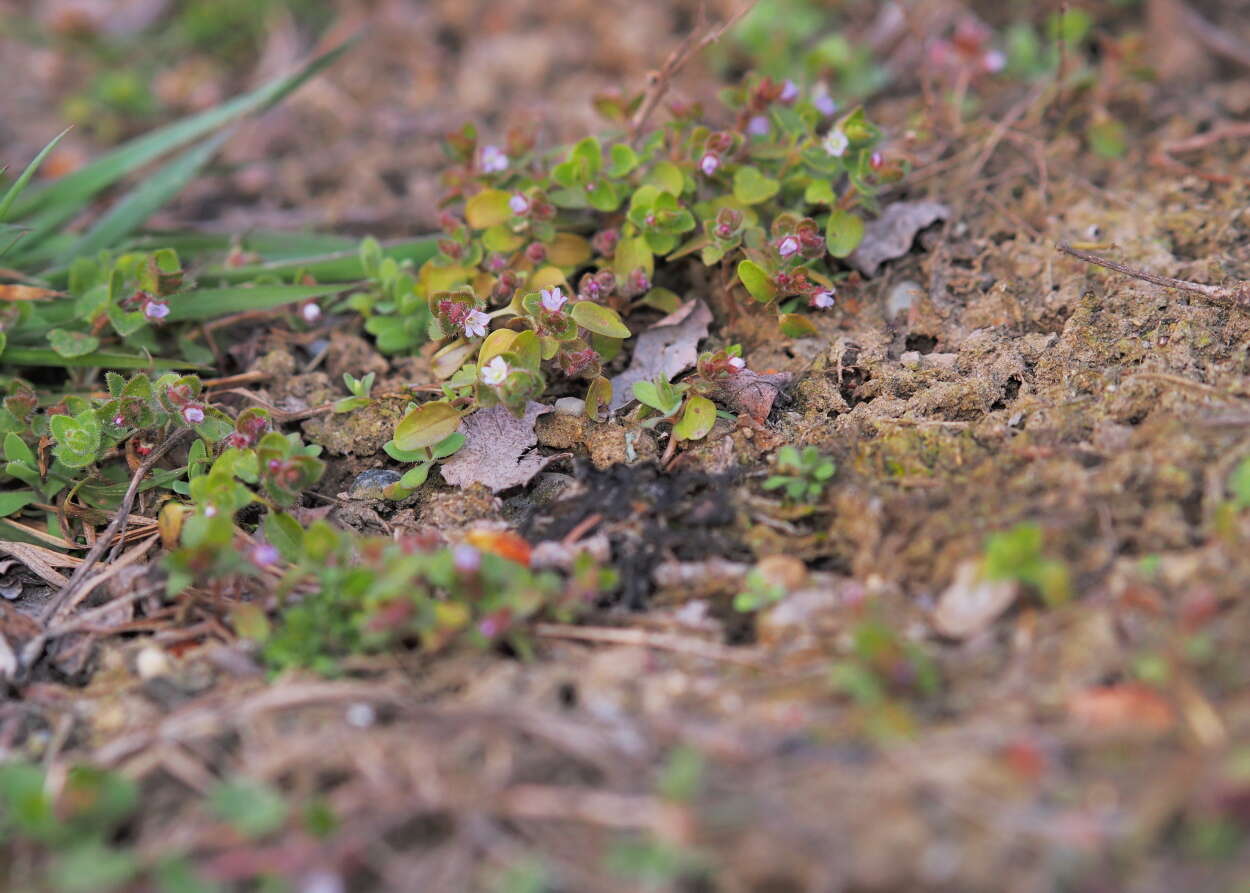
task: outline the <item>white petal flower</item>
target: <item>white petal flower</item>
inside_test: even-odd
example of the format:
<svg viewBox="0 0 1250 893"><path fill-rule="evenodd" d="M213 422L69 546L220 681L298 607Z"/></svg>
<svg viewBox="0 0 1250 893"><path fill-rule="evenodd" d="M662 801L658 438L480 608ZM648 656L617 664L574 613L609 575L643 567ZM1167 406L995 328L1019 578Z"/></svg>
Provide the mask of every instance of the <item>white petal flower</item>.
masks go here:
<svg viewBox="0 0 1250 893"><path fill-rule="evenodd" d="M825 151L830 155L836 157L841 157L845 152L849 145L849 141L846 135L840 128L834 127L829 131L822 144Z"/></svg>
<svg viewBox="0 0 1250 893"><path fill-rule="evenodd" d="M480 378L486 385L497 386L503 384L510 372L509 366L501 356L496 356L480 370Z"/></svg>
<svg viewBox="0 0 1250 893"><path fill-rule="evenodd" d="M541 303L544 309L550 312L555 313L560 311L567 300L559 287L554 287L553 289L541 289Z"/></svg>
<svg viewBox="0 0 1250 893"><path fill-rule="evenodd" d="M523 215L528 212L530 205L529 200L523 195L519 193L512 195L509 200L509 207L513 214L518 215Z"/></svg>
<svg viewBox="0 0 1250 893"><path fill-rule="evenodd" d="M736 357L730 357L728 361L729 366L738 371L744 370L746 366L746 362L743 358L735 356Z"/></svg>
<svg viewBox="0 0 1250 893"><path fill-rule="evenodd" d="M476 309L469 312L465 318L464 324L465 328L465 333L467 337L483 337L486 333L486 328L489 323L489 317L481 311Z"/></svg>
<svg viewBox="0 0 1250 893"><path fill-rule="evenodd" d="M835 302L835 293L831 290L825 290L812 295L810 303L813 308L820 309L827 309L833 306Z"/></svg>
<svg viewBox="0 0 1250 893"><path fill-rule="evenodd" d="M784 103L790 103L796 100L799 94L798 88L794 81L788 79L783 83L783 88L779 96L779 100Z"/></svg>
<svg viewBox="0 0 1250 893"><path fill-rule="evenodd" d="M702 157L699 167L703 174L707 176L712 176L720 166L720 159L713 153L709 152Z"/></svg>
<svg viewBox="0 0 1250 893"><path fill-rule="evenodd" d="M786 258L795 254L800 249L800 244L797 238L793 236L787 236L781 240L778 246L778 251L782 258Z"/></svg>

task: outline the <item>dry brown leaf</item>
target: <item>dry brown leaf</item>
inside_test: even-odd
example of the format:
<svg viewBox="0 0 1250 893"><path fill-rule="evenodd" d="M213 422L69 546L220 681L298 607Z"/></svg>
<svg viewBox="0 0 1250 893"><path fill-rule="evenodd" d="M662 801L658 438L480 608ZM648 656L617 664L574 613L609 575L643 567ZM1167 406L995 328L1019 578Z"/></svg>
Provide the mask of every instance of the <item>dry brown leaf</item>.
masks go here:
<svg viewBox="0 0 1250 893"><path fill-rule="evenodd" d="M532 449L537 443L534 425L538 416L553 411L551 407L530 401L523 417L518 419L502 406L480 410L464 419L458 429L467 439L463 447L441 466L442 477L450 484L464 488L478 482L496 492L527 483L552 461L567 454L544 456Z"/></svg>
<svg viewBox="0 0 1250 893"><path fill-rule="evenodd" d="M941 595L931 618L932 625L941 635L956 639L967 639L985 630L1010 607L1019 594L1020 584L1013 580L986 580L981 577L980 561L965 561L956 570L954 580Z"/></svg>
<svg viewBox="0 0 1250 893"><path fill-rule="evenodd" d="M26 568L50 584L58 588L64 587L68 582L67 578L55 570L54 567L73 567L78 565L82 560L74 556L69 556L34 545L8 541L0 541L0 552L8 554L20 561Z"/></svg>
<svg viewBox="0 0 1250 893"><path fill-rule="evenodd" d="M727 406L730 410L746 414L761 424L766 420L777 397L792 378L791 373L758 373L747 368L725 377L712 395L713 399Z"/></svg>
<svg viewBox="0 0 1250 893"><path fill-rule="evenodd" d="M897 202L888 206L879 218L867 224L863 238L854 252L848 257L848 261L865 276L873 276L884 261L900 257L909 251L917 233L936 222L948 218L950 211L946 205L930 201L912 201L908 202Z"/></svg>
<svg viewBox="0 0 1250 893"><path fill-rule="evenodd" d="M634 400L632 388L636 382L653 379L661 373L669 380L696 364L698 356L698 343L707 336L712 314L703 300L692 300L662 319L637 337L629 368L612 379L612 399L609 407L614 413Z"/></svg>
<svg viewBox="0 0 1250 893"><path fill-rule="evenodd" d="M13 284L0 285L0 301L9 302L37 301L53 299L63 293L57 291L33 286Z"/></svg>
<svg viewBox="0 0 1250 893"><path fill-rule="evenodd" d="M1131 683L1127 684L1094 687L1078 693L1070 699L1068 706L1069 714L1077 723L1103 732L1155 735L1164 733L1171 729L1175 721L1175 712L1172 706L1160 693L1144 685Z"/></svg>

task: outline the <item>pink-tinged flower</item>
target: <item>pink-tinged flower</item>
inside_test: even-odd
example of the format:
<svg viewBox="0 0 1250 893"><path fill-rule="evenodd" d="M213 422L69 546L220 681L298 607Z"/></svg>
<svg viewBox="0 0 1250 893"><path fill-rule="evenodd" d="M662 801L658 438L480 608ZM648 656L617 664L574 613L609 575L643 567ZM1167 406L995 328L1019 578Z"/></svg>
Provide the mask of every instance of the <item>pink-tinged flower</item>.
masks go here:
<svg viewBox="0 0 1250 893"><path fill-rule="evenodd" d="M795 236L791 235L783 238L778 245L778 252L782 258L788 258L798 252L800 247L800 242Z"/></svg>
<svg viewBox="0 0 1250 893"><path fill-rule="evenodd" d="M505 360L500 356L496 356L481 369L480 374L481 380L489 386L496 387L503 384L506 380L511 370Z"/></svg>
<svg viewBox="0 0 1250 893"><path fill-rule="evenodd" d="M205 414L202 408L196 405L192 404L185 407L182 411L182 416L187 423L193 425L203 422L205 418Z"/></svg>
<svg viewBox="0 0 1250 893"><path fill-rule="evenodd" d="M562 290L558 287L554 287L553 289L541 289L541 303L543 308L552 313L560 312L563 306L567 301L567 297L562 294Z"/></svg>
<svg viewBox="0 0 1250 893"><path fill-rule="evenodd" d="M996 50L990 50L983 55L981 62L983 69L988 73L996 73L1002 70L1006 64L1006 58L1003 52Z"/></svg>
<svg viewBox="0 0 1250 893"><path fill-rule="evenodd" d="M721 163L719 158L713 153L710 152L703 155L702 159L700 160L699 167L703 174L710 177L717 171Z"/></svg>
<svg viewBox="0 0 1250 893"><path fill-rule="evenodd" d="M170 307L166 302L155 300L148 300L143 305L143 313L146 319L151 322L159 322L165 319L170 313Z"/></svg>
<svg viewBox="0 0 1250 893"><path fill-rule="evenodd" d="M524 195L517 193L511 196L508 203L509 207L513 214L520 216L526 215L530 208L530 202Z"/></svg>
<svg viewBox="0 0 1250 893"><path fill-rule="evenodd" d="M279 560L280 556L278 551L272 544L257 544L251 551L251 559L254 564L260 567L265 567L273 565Z"/></svg>
<svg viewBox="0 0 1250 893"><path fill-rule="evenodd" d="M113 420L113 424L117 427L125 427L125 419L121 414L115 416Z"/></svg>
<svg viewBox="0 0 1250 893"><path fill-rule="evenodd" d="M730 367L736 372L741 371L746 368L746 361L741 357L735 356L729 358L727 362L729 367Z"/></svg>
<svg viewBox="0 0 1250 893"><path fill-rule="evenodd" d="M464 321L464 329L466 337L483 337L486 333L486 328L489 323L489 318L486 314L479 310L474 309L466 314Z"/></svg>
<svg viewBox="0 0 1250 893"><path fill-rule="evenodd" d="M748 122L746 130L748 134L756 136L767 136L772 128L769 120L766 116L758 115L751 118Z"/></svg>
<svg viewBox="0 0 1250 893"><path fill-rule="evenodd" d="M828 92L828 87L822 83L813 88L811 99L812 104L824 117L831 117L838 111L839 105Z"/></svg>
<svg viewBox="0 0 1250 893"><path fill-rule="evenodd" d="M322 316L321 308L314 302L309 302L302 307L300 312L302 317L307 323L312 324L316 323Z"/></svg>
<svg viewBox="0 0 1250 893"><path fill-rule="evenodd" d="M481 148L479 159L479 166L483 173L496 173L506 170L509 164L509 158L496 145L488 145Z"/></svg>
<svg viewBox="0 0 1250 893"><path fill-rule="evenodd" d="M885 159L883 154L878 151L874 151L871 155L869 160L870 166L873 170L880 170L885 164Z"/></svg>
<svg viewBox="0 0 1250 893"><path fill-rule="evenodd" d="M845 133L838 127L834 127L828 133L824 139L822 145L827 154L836 157L841 157L845 152L849 145L849 141Z"/></svg>
<svg viewBox="0 0 1250 893"><path fill-rule="evenodd" d="M204 507L203 511L203 515L210 518L215 517L217 513L216 507L210 504Z"/></svg>
<svg viewBox="0 0 1250 893"><path fill-rule="evenodd" d="M833 306L835 302L835 292L831 290L823 290L812 295L810 299L810 306L816 309L827 309Z"/></svg>
<svg viewBox="0 0 1250 893"><path fill-rule="evenodd" d="M454 547L452 551L453 564L457 571L463 574L469 574L477 572L481 563L481 554L478 549L470 545L462 543Z"/></svg>
<svg viewBox="0 0 1250 893"><path fill-rule="evenodd" d="M787 79L784 83L778 98L783 103L789 104L793 102L798 98L799 90L797 86L793 80Z"/></svg>

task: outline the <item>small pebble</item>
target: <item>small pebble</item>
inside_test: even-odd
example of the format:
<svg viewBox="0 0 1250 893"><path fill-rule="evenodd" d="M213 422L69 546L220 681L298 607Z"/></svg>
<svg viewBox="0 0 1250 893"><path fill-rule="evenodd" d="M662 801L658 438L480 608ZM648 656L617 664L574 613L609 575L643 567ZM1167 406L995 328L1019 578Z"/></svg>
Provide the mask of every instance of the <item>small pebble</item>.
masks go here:
<svg viewBox="0 0 1250 893"><path fill-rule="evenodd" d="M578 417L582 416L585 411L585 402L583 399L569 396L558 399L554 405L555 412L559 414Z"/></svg>
<svg viewBox="0 0 1250 893"><path fill-rule="evenodd" d="M911 280L902 280L891 288L887 297L886 317L892 319L901 312L907 310L918 300L924 296L924 290L921 285Z"/></svg>
<svg viewBox="0 0 1250 893"><path fill-rule="evenodd" d="M364 499L375 500L382 499L385 488L391 484L398 482L402 476L399 472L389 469L368 469L357 476L352 483L348 491L348 497L354 499Z"/></svg>
<svg viewBox="0 0 1250 893"><path fill-rule="evenodd" d="M135 671L142 680L149 680L170 674L172 665L164 650L156 646L149 645L140 650L136 657Z"/></svg>

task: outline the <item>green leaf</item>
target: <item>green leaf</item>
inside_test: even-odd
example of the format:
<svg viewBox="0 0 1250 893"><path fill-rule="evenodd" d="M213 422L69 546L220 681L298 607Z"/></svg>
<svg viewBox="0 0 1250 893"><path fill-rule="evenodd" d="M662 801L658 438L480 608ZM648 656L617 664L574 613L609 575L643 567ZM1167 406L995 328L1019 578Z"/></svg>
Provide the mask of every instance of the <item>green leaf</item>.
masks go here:
<svg viewBox="0 0 1250 893"><path fill-rule="evenodd" d="M303 528L293 516L284 512L271 511L266 515L264 526L266 538L279 552L286 561L293 563L298 562L302 556L303 536Z"/></svg>
<svg viewBox="0 0 1250 893"><path fill-rule="evenodd" d="M766 303L774 299L777 293L772 278L762 267L750 260L739 261L737 271L739 279L754 299L762 303Z"/></svg>
<svg viewBox="0 0 1250 893"><path fill-rule="evenodd" d="M423 462L408 470L402 477L399 482L400 486L409 490L413 490L424 484L428 477L429 472L432 467L433 463L429 462Z"/></svg>
<svg viewBox="0 0 1250 893"><path fill-rule="evenodd" d="M782 315L779 319L779 325L783 334L792 338L811 337L819 334L817 329L809 318L801 314L792 313Z"/></svg>
<svg viewBox="0 0 1250 893"><path fill-rule="evenodd" d="M633 383L632 390L634 398L645 405L663 413L668 408L660 398L656 384L644 380Z"/></svg>
<svg viewBox="0 0 1250 893"><path fill-rule="evenodd" d="M680 196L684 190L685 179L681 169L671 161L664 160L657 163L647 175L645 182L673 195Z"/></svg>
<svg viewBox="0 0 1250 893"><path fill-rule="evenodd" d="M703 438L710 432L716 421L716 409L712 401L705 397L695 395L688 398L682 418L673 427L673 436L680 440L698 440Z"/></svg>
<svg viewBox="0 0 1250 893"><path fill-rule="evenodd" d="M261 837L278 830L285 824L288 813L287 805L279 793L262 782L248 779L237 779L219 785L210 792L209 799L210 805L215 813L244 835L252 838Z"/></svg>
<svg viewBox="0 0 1250 893"><path fill-rule="evenodd" d="M6 434L4 442L4 451L5 459L9 461L24 462L32 467L36 466L35 455L28 445L13 431Z"/></svg>
<svg viewBox="0 0 1250 893"><path fill-rule="evenodd" d="M465 435L458 432L452 434L437 444L431 450L431 457L434 459L442 459L450 456L457 452L465 443L467 439Z"/></svg>
<svg viewBox="0 0 1250 893"><path fill-rule="evenodd" d="M50 432L56 441L54 452L57 458L66 466L72 468L85 467L95 460L100 441L100 427L93 409L88 409L75 416L57 415L52 416L49 421Z"/></svg>
<svg viewBox="0 0 1250 893"><path fill-rule="evenodd" d="M341 290L341 286L328 284L311 286L299 285L273 285L239 286L191 291L174 296L170 301L171 311L166 321L196 321L212 319L241 312L273 309L280 306L333 294Z"/></svg>
<svg viewBox="0 0 1250 893"><path fill-rule="evenodd" d="M397 425L394 440L397 448L404 450L415 450L436 445L455 433L460 423L461 413L444 400L426 403L409 411Z"/></svg>
<svg viewBox="0 0 1250 893"><path fill-rule="evenodd" d="M643 236L636 236L631 238L622 239L618 245L613 257L613 271L619 280L624 280L635 270L642 267L650 277L654 272L654 256Z"/></svg>
<svg viewBox="0 0 1250 893"><path fill-rule="evenodd" d="M66 128L45 146L28 165L19 177L13 183L0 201L0 224L5 221L10 208L42 164L60 141L73 128Z"/></svg>
<svg viewBox="0 0 1250 893"><path fill-rule="evenodd" d="M30 490L9 490L0 492L0 517L8 517L12 515L38 499L38 495ZM16 436L10 433L9 437Z"/></svg>
<svg viewBox="0 0 1250 893"><path fill-rule="evenodd" d="M831 213L826 226L826 244L831 255L838 258L844 258L850 255L858 246L864 235L864 223L860 217L848 211L836 208Z"/></svg>
<svg viewBox="0 0 1250 893"><path fill-rule="evenodd" d="M496 189L485 189L469 198L465 206L465 216L468 223L473 229L482 230L504 223L513 216L509 203L511 196L507 191Z"/></svg>
<svg viewBox="0 0 1250 893"><path fill-rule="evenodd" d="M100 342L98 338L82 332L78 332L61 329L53 329L47 333L47 339L56 353L63 358L70 358L81 357L91 353L99 347Z"/></svg>
<svg viewBox="0 0 1250 893"><path fill-rule="evenodd" d="M42 348L8 347L4 354L4 362L16 366L36 366L129 369L174 369L197 368L198 364L185 361L163 358L106 352L95 352L75 357L65 357L50 349Z"/></svg>
<svg viewBox="0 0 1250 893"><path fill-rule="evenodd" d="M589 301L580 301L572 308L571 315L577 324L591 332L613 338L629 338L632 334L615 310L608 307Z"/></svg>
<svg viewBox="0 0 1250 893"><path fill-rule="evenodd" d="M1107 119L1089 126L1086 131L1086 136L1093 152L1101 158L1110 159L1115 159L1124 155L1127 149L1127 138L1124 125L1120 121L1113 119Z"/></svg>
<svg viewBox="0 0 1250 893"><path fill-rule="evenodd" d="M620 178L631 172L637 165L639 160L635 151L628 145L624 143L614 143L610 150L610 165L607 171L608 175L614 178Z"/></svg>
<svg viewBox="0 0 1250 893"><path fill-rule="evenodd" d="M780 183L776 180L765 176L756 168L752 166L742 166L734 173L733 195L739 201L747 205L758 204L774 197L780 189Z"/></svg>
<svg viewBox="0 0 1250 893"><path fill-rule="evenodd" d="M602 407L610 405L612 397L612 383L601 375L589 384L585 401L585 415L592 420L598 420L599 414Z"/></svg>
<svg viewBox="0 0 1250 893"><path fill-rule="evenodd" d="M59 893L93 893L118 889L137 874L139 867L134 853L110 847L98 840L88 837L72 844L68 849L58 854L51 864L50 875L53 887Z"/></svg>
<svg viewBox="0 0 1250 893"><path fill-rule="evenodd" d="M814 179L807 185L804 195L804 202L808 204L833 204L835 197L831 182L825 179Z"/></svg>

